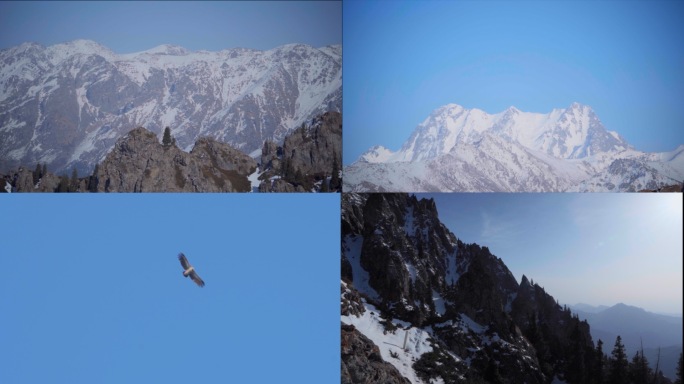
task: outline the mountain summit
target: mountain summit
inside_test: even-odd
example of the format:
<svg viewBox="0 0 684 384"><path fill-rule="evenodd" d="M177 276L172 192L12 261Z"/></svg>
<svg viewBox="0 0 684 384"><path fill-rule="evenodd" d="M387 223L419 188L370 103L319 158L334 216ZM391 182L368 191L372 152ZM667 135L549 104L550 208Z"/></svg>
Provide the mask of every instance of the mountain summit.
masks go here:
<svg viewBox="0 0 684 384"><path fill-rule="evenodd" d="M341 45L316 48L301 44L291 44L265 51L236 48L215 52L203 51L191 52L179 46L162 45L143 52L118 54L93 41L78 40L46 47L31 42L0 51L0 172L23 165L32 167L37 163L46 163L51 171L61 173L75 167L82 174L91 172L95 164L103 159L119 138L135 127L143 126L158 135L169 125L180 148L189 151L200 136L207 136L226 143L246 153L258 152L265 140L281 142L290 131L328 111L341 112Z"/></svg>
<svg viewBox="0 0 684 384"><path fill-rule="evenodd" d="M576 102L563 109L554 109L547 114L523 112L512 106L497 114L490 114L478 109L468 109L456 104L448 104L436 109L420 124L397 152L378 146L372 148L346 169L345 190L362 192L381 191L503 191L627 190L655 189L664 184L672 184L684 179L684 156L679 156L680 151L652 154L637 151L616 132L607 130L591 107ZM625 166L614 165L623 160L635 161L643 170L635 173Z"/></svg>

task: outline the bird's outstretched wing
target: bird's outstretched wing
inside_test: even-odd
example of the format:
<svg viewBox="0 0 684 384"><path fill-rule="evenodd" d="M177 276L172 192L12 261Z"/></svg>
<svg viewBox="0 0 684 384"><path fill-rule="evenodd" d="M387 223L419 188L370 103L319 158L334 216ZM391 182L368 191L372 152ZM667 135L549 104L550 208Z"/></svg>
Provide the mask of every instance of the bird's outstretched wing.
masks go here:
<svg viewBox="0 0 684 384"><path fill-rule="evenodd" d="M198 276L198 274L194 271L189 274L190 278L200 287L202 287L205 285L204 281Z"/></svg>
<svg viewBox="0 0 684 384"><path fill-rule="evenodd" d="M179 252L178 258L183 268L186 270L191 267L191 266L184 254L181 252L180 254Z"/></svg>

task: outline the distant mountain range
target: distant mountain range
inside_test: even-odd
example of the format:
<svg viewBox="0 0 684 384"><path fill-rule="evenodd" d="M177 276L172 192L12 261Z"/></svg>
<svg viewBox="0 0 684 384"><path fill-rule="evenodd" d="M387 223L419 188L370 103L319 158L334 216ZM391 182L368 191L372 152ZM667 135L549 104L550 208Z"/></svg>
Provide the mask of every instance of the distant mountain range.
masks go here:
<svg viewBox="0 0 684 384"><path fill-rule="evenodd" d="M265 140L281 143L288 132L328 111L341 112L342 96L342 47L338 45L316 48L301 44L290 44L266 51L238 48L215 52L203 51L191 52L179 46L163 45L139 53L117 54L92 40L78 40L46 47L31 42L0 51L0 173L21 166L32 168L38 163L46 163L49 171L57 173L70 172L75 167L80 174L90 173L112 148L118 139L139 125L160 136L165 126L169 126L181 150L189 151L198 139L205 136L224 142L256 159Z"/></svg>
<svg viewBox="0 0 684 384"><path fill-rule="evenodd" d="M345 169L344 190L360 192L405 192L494 191L511 192L534 191L635 191L643 189L657 189L665 185L680 184L684 181L684 143L671 152L649 153L636 150L615 131L607 131L590 106L574 103L567 108L555 109L546 114L523 112L513 106L498 114L490 114L478 109L468 109L456 104L449 104L435 110L421 123L398 151L394 152L382 146L373 147Z"/></svg>
<svg viewBox="0 0 684 384"><path fill-rule="evenodd" d="M579 304L570 307L578 314L580 319L585 320L590 324L593 341L603 340L605 346L603 350L608 353L612 350L617 336L620 335L627 353L630 359L643 346L645 354L653 368L655 368L658 347L661 347L660 367L665 375L671 378L675 376L677 360L682 350L682 334L683 321L682 317L667 316L645 311L644 309L619 303L611 307L603 305L596 307L585 304Z"/></svg>

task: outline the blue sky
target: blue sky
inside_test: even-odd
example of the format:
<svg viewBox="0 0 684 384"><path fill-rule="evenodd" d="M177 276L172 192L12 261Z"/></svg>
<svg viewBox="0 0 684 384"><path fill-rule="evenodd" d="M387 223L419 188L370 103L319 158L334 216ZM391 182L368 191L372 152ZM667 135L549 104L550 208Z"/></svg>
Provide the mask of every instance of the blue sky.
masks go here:
<svg viewBox="0 0 684 384"><path fill-rule="evenodd" d="M562 303L572 305L579 303L611 306L620 302L644 308L650 311L682 314L682 195L677 193L649 194L450 194L446 194L417 194L417 198L434 196L440 219L461 241L489 247L492 253L503 260L519 282L523 274L532 279Z"/></svg>
<svg viewBox="0 0 684 384"><path fill-rule="evenodd" d="M563 1L548 2L496 1L347 1L343 5L344 72L344 163L349 164L373 145L383 145L393 150L398 150L417 125L439 106L454 103L496 114L513 105L523 111L547 113L553 109L569 107L575 101L592 107L608 130L615 130L637 149L648 151L670 151L683 144L684 94L684 2L633 1L629 2Z"/></svg>
<svg viewBox="0 0 684 384"><path fill-rule="evenodd" d="M340 194L229 194L162 194L76 195L6 196L0 200L2 244L0 255L5 272L0 282L2 317L0 332L0 383L110 383L143 382L176 383L201 382L269 383L280 382L317 383L339 381L339 308ZM176 255L182 250L207 284L202 289L184 277Z"/></svg>
<svg viewBox="0 0 684 384"><path fill-rule="evenodd" d="M50 45L78 39L93 40L108 47L117 53L130 53L146 50L162 44L180 45L190 50L219 50L240 47L264 50L291 43L303 43L318 47L342 42L341 2L224 2L220 1L196 2L157 1L143 2L79 2L4 2L0 3L0 50L29 41Z"/></svg>

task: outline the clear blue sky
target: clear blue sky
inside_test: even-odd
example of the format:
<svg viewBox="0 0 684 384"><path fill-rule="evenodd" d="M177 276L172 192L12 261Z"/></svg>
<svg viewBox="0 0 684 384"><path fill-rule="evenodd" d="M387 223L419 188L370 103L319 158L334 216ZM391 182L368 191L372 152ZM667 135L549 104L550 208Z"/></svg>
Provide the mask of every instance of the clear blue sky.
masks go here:
<svg viewBox="0 0 684 384"><path fill-rule="evenodd" d="M195 194L47 195L0 196L2 243L0 257L4 272L0 284L0 362L0 383L274 383L278 382L329 383L340 381L339 314L340 194ZM182 250L207 284L202 289L184 277L176 255Z"/></svg>
<svg viewBox="0 0 684 384"><path fill-rule="evenodd" d="M684 43L684 2L630 1L530 1L347 1L343 5L344 72L344 163L349 164L370 147L378 144L397 151L415 128L435 109L450 102L477 109L496 114L513 105L523 111L547 113L554 108L564 108L576 101L592 107L608 130L617 131L638 149L646 151L669 151L684 143Z"/></svg>
<svg viewBox="0 0 684 384"><path fill-rule="evenodd" d="M264 50L291 43L303 43L318 47L342 42L341 2L245 2L201 1L183 2L179 1L119 2L102 1L86 2L4 2L0 3L0 50L32 40L45 46L77 39L89 39L106 46L117 53L130 53L146 50L162 44L180 45L190 50L219 50L240 47Z"/></svg>
<svg viewBox="0 0 684 384"><path fill-rule="evenodd" d="M619 302L644 308L650 311L682 314L682 195L678 193L590 194L445 194L417 194L417 197L435 197L440 220L462 241L489 247L492 253L503 260L519 282L523 274L532 279L562 303L572 305L579 303L611 306Z"/></svg>

